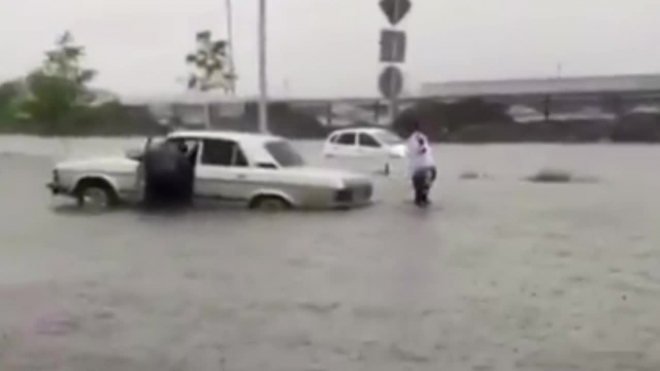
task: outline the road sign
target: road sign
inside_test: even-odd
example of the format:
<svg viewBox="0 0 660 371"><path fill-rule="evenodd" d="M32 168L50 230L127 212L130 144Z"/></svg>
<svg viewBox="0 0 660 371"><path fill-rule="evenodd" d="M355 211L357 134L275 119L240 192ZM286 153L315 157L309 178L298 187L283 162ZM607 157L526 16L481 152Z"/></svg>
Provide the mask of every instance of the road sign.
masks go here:
<svg viewBox="0 0 660 371"><path fill-rule="evenodd" d="M380 47L380 61L387 63L402 63L405 61L406 47L406 35L403 31L391 30L381 30Z"/></svg>
<svg viewBox="0 0 660 371"><path fill-rule="evenodd" d="M400 69L395 66L389 66L384 69L379 78L379 88L382 95L386 98L392 100L396 99L400 94L402 90L403 86L403 75Z"/></svg>
<svg viewBox="0 0 660 371"><path fill-rule="evenodd" d="M412 5L410 0L381 0L379 4L381 9L386 16L389 22L394 26L398 24L408 13L411 9Z"/></svg>

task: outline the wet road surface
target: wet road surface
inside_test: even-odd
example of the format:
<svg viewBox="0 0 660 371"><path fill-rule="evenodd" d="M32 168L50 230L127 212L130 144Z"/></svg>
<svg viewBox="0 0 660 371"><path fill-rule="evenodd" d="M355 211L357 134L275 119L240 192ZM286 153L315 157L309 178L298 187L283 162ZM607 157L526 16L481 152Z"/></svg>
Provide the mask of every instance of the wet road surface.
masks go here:
<svg viewBox="0 0 660 371"><path fill-rule="evenodd" d="M438 150L441 169L439 186L434 191L435 205L427 211L412 207L405 180L378 178L377 202L373 207L347 212L296 212L268 215L211 204L180 213L146 214L130 208L100 215L84 214L47 194L44 185L50 174L51 161L41 156L7 155L0 156L0 237L0 370L7 370L187 370L553 370L660 370L660 320L656 314L660 296L660 186L655 170L660 149L566 149L581 154L578 162L559 154L562 148L531 147L525 160L518 157L519 149L489 150L461 147ZM543 156L554 164L572 166L603 178L596 184L546 185L521 182L517 171L527 171ZM491 179L468 181L457 179L466 170L490 171Z"/></svg>

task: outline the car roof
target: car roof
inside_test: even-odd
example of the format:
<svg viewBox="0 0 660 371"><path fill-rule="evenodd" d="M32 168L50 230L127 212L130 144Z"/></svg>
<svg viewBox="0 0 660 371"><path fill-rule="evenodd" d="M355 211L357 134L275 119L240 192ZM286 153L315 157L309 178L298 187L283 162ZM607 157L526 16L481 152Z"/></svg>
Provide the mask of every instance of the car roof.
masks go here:
<svg viewBox="0 0 660 371"><path fill-rule="evenodd" d="M339 129L332 132L329 134L332 135L346 133L374 133L386 131L391 131L387 128L373 127L361 127L359 128L355 128Z"/></svg>
<svg viewBox="0 0 660 371"><path fill-rule="evenodd" d="M166 137L171 138L181 138L204 139L214 139L229 140L244 143L261 143L269 141L282 140L284 139L277 136L265 134L252 133L229 131L197 130L185 130L183 131L176 131L171 133Z"/></svg>

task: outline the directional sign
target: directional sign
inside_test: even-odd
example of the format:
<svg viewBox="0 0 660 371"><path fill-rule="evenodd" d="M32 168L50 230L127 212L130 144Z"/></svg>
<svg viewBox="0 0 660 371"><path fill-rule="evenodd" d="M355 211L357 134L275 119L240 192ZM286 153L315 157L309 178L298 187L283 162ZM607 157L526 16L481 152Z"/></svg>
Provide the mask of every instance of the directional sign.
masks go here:
<svg viewBox="0 0 660 371"><path fill-rule="evenodd" d="M391 30L381 30L380 47L380 61L387 63L402 63L405 61L406 47L406 35L403 31Z"/></svg>
<svg viewBox="0 0 660 371"><path fill-rule="evenodd" d="M412 5L410 0L381 0L379 4L381 9L386 16L389 22L394 26L398 24L408 13L411 9Z"/></svg>
<svg viewBox="0 0 660 371"><path fill-rule="evenodd" d="M403 86L403 75L399 68L395 66L389 66L384 69L379 78L379 88L382 95L386 98L392 100L397 98L400 94L402 90Z"/></svg>

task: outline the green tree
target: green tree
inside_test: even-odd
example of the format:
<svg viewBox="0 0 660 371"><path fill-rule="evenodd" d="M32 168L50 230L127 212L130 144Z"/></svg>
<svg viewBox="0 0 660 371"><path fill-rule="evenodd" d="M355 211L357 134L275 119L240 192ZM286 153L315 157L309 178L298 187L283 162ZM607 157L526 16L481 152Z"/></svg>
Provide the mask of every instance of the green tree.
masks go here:
<svg viewBox="0 0 660 371"><path fill-rule="evenodd" d="M44 128L48 134L56 134L67 130L67 120L76 115L80 110L84 110L93 98L86 86L96 75L95 71L81 67L81 60L84 56L84 47L74 44L73 36L69 32L65 32L58 40L54 49L46 52L46 58L41 68L30 74L27 79L27 87L30 94L23 105L23 114L30 120L41 125L46 125Z"/></svg>
<svg viewBox="0 0 660 371"><path fill-rule="evenodd" d="M0 83L0 107L10 103L14 99L18 93L18 89L15 82L11 82Z"/></svg>
<svg viewBox="0 0 660 371"><path fill-rule="evenodd" d="M195 51L187 55L185 59L188 64L193 66L195 70L190 76L188 82L188 88L203 91L219 88L227 92L233 92L234 86L237 76L231 71L230 60L227 49L227 42L224 40L212 40L211 31L203 31L196 34L197 47Z"/></svg>
<svg viewBox="0 0 660 371"><path fill-rule="evenodd" d="M11 81L0 84L0 125L5 125L9 123L13 122L14 104L19 92L19 90L16 83Z"/></svg>

